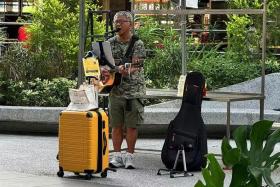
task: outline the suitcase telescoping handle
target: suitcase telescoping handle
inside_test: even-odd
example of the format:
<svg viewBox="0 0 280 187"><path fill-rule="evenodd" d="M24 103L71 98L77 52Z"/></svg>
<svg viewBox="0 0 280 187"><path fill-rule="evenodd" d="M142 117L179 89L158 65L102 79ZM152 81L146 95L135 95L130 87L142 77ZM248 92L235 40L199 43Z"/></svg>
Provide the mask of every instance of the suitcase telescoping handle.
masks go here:
<svg viewBox="0 0 280 187"><path fill-rule="evenodd" d="M103 143L104 141L103 148L103 155L105 155L107 147L107 139L106 134L107 133L103 132Z"/></svg>

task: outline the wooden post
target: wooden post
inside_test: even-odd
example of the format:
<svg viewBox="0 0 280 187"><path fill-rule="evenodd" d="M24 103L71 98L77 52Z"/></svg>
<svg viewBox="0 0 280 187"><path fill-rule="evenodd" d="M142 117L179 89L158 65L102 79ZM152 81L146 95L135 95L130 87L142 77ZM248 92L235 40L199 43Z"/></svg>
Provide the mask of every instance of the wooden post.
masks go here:
<svg viewBox="0 0 280 187"><path fill-rule="evenodd" d="M80 9L79 22L79 46L78 63L78 79L77 86L81 85L83 80L82 77L83 72L82 67L82 59L84 55L85 45L84 47L85 35L85 0L80 0L79 11Z"/></svg>
<svg viewBox="0 0 280 187"><path fill-rule="evenodd" d="M13 1L11 0L6 0L5 5L5 9L7 10L3 10L7 12L12 12L13 10Z"/></svg>
<svg viewBox="0 0 280 187"><path fill-rule="evenodd" d="M266 58L267 40L267 0L264 0L263 3L263 19L262 36L262 71L261 88L261 95L264 96L265 96L265 64ZM260 103L260 120L263 120L264 118L264 98Z"/></svg>

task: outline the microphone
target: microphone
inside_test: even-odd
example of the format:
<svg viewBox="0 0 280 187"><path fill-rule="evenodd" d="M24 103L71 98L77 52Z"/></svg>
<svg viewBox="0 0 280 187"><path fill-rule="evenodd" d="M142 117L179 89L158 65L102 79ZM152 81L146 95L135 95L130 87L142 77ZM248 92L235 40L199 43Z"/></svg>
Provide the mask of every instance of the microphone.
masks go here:
<svg viewBox="0 0 280 187"><path fill-rule="evenodd" d="M84 57L85 59L89 57L93 57L93 55L94 55L92 51L88 51Z"/></svg>
<svg viewBox="0 0 280 187"><path fill-rule="evenodd" d="M95 57L95 58L99 56L97 55L92 51L88 51L84 57L84 59L91 57Z"/></svg>
<svg viewBox="0 0 280 187"><path fill-rule="evenodd" d="M113 34L120 31L121 29L122 28L117 28L113 30L105 33L106 34Z"/></svg>

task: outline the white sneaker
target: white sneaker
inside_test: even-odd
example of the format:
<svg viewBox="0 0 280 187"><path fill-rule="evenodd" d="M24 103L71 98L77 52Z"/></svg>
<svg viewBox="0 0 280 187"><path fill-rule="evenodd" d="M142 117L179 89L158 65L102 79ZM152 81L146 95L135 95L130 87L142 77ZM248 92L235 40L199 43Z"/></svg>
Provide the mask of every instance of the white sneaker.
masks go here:
<svg viewBox="0 0 280 187"><path fill-rule="evenodd" d="M134 154L130 153L127 152L124 159L125 168L128 169L135 169L134 162L135 158Z"/></svg>
<svg viewBox="0 0 280 187"><path fill-rule="evenodd" d="M124 163L123 161L121 152L115 152L114 155L113 159L110 161L109 166L113 168L115 168L124 167Z"/></svg>

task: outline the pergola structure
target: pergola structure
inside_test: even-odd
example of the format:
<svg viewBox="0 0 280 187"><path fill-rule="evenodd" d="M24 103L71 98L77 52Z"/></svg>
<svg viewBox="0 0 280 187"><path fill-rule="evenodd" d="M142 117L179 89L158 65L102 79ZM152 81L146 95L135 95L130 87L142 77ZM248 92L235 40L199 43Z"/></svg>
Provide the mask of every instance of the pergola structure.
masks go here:
<svg viewBox="0 0 280 187"><path fill-rule="evenodd" d="M186 15L203 14L214 14L218 15L227 14L244 14L261 15L263 19L262 36L262 65L261 88L260 93L250 93L250 95L243 93L234 94L228 93L223 95L223 98L217 98L214 94L213 96L215 101L227 101L227 136L230 136L229 128L230 120L230 102L233 101L256 100L255 99L260 101L260 119L264 119L264 110L265 88L265 67L267 43L266 41L267 31L267 0L263 0L263 9L186 9L185 4L185 0L181 0L180 10L132 10L133 14L141 15L143 14L162 15L171 14L176 15L181 17L181 32L182 64L182 75L186 75L186 64L188 61L188 55L186 52ZM80 40L79 63L79 74L78 81L80 85L82 82L82 58L84 54L84 49L83 42L85 38L85 27L84 0L80 0ZM132 0L132 7L134 7L135 0ZM212 98L207 98L210 100Z"/></svg>
<svg viewBox="0 0 280 187"><path fill-rule="evenodd" d="M32 6L34 3L34 1L22 0L1 0L0 3L0 14L3 16L23 16L24 12L24 7L28 6Z"/></svg>
<svg viewBox="0 0 280 187"><path fill-rule="evenodd" d="M265 60L266 62L267 38L267 0L263 0L263 5L262 9L186 9L185 4L185 0L181 0L181 10L158 10L148 11L150 10L143 11L133 10L133 14L160 14L158 15L171 14L181 16L181 37L182 59L182 74L185 75L186 73L186 63L188 60L188 56L186 53L186 15L200 14L239 14L239 15L243 14L262 15L263 20L262 33L262 69L261 84L261 88L260 93L256 93L251 96L246 98L247 99L242 98L245 94L242 96L243 93L240 93L240 98L236 98L234 99L241 100L249 100L260 99L260 119L262 120L264 117L264 110L265 88ZM229 128L230 121L230 99L227 102L227 126ZM227 136L230 137L229 129L227 128ZM231 98L232 94L228 93L228 98ZM222 99L226 99L227 95ZM132 6L133 8L133 3Z"/></svg>
<svg viewBox="0 0 280 187"><path fill-rule="evenodd" d="M27 24L31 24L17 21L19 17L20 18L24 18L24 19L29 16L30 16L29 7L32 7L34 2L30 0L1 0L0 3L0 29L3 29L7 34L7 40L1 43L9 44L17 42L18 30L20 26Z"/></svg>

